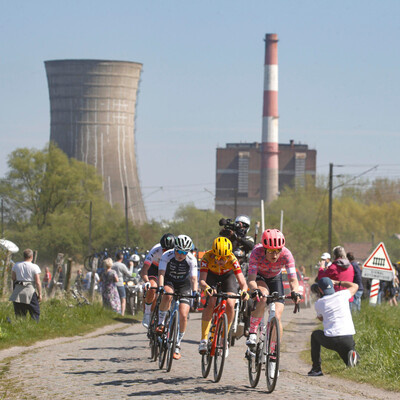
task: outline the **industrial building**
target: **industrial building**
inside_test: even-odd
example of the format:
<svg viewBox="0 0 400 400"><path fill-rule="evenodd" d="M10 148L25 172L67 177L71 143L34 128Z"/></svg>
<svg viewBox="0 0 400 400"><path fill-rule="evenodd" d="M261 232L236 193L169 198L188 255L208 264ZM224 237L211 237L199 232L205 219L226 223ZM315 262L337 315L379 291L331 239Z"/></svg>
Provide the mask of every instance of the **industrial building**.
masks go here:
<svg viewBox="0 0 400 400"><path fill-rule="evenodd" d="M95 166L102 177L105 196L111 205L119 204L122 210L126 209L130 220L136 223L142 223L147 221L137 170L135 148L135 111L142 64L133 62L102 60L53 60L45 62L49 90L51 123L50 140L56 143L68 156Z"/></svg>
<svg viewBox="0 0 400 400"><path fill-rule="evenodd" d="M240 214L251 215L254 208L259 208L261 199L262 143L228 143L225 148L217 148L216 173L216 192L215 209L228 217L234 217ZM279 161L278 174L279 183L278 192L273 194L276 198L285 186L296 187L301 187L305 185L306 177L309 176L315 180L316 174L316 150L310 150L306 144L295 144L293 140L286 144L278 144Z"/></svg>

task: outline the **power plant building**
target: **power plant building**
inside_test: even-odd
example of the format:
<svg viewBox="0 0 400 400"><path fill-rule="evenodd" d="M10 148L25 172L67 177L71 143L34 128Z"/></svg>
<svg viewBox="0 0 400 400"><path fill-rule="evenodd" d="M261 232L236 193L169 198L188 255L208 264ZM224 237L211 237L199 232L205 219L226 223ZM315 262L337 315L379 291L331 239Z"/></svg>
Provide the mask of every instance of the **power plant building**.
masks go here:
<svg viewBox="0 0 400 400"><path fill-rule="evenodd" d="M216 192L215 209L228 217L234 217L240 214L252 215L253 208L260 208L261 193L262 149L262 144L254 142L255 143L228 143L225 148L217 148L216 185ZM279 156L279 192L273 194L276 198L285 186L296 187L304 187L307 175L316 180L316 150L310 150L306 144L295 144L293 140L286 144L279 144L278 148Z"/></svg>
<svg viewBox="0 0 400 400"><path fill-rule="evenodd" d="M111 205L120 204L123 210L127 205L129 219L136 223L142 223L147 221L137 170L135 148L135 116L138 87L143 64L133 62L101 60L53 60L45 62L49 90L51 122L50 140L56 143L68 156L96 167L98 172L103 178L105 196Z"/></svg>

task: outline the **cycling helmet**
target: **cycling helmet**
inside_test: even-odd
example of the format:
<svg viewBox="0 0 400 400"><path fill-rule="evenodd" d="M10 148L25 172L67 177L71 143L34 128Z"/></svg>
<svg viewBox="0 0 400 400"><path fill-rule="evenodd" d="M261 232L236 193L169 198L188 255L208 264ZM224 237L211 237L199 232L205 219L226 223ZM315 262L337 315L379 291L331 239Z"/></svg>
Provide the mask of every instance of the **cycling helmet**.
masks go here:
<svg viewBox="0 0 400 400"><path fill-rule="evenodd" d="M213 243L212 250L215 255L220 257L220 256L224 257L228 256L233 253L232 252L232 244L230 240L228 238L224 237L217 237L214 241Z"/></svg>
<svg viewBox="0 0 400 400"><path fill-rule="evenodd" d="M136 254L134 254L130 257L130 261L134 262L138 262L136 263L140 262L140 256Z"/></svg>
<svg viewBox="0 0 400 400"><path fill-rule="evenodd" d="M268 229L263 232L261 241L264 248L271 249L281 249L284 247L285 243L285 238L283 234L277 229Z"/></svg>
<svg viewBox="0 0 400 400"><path fill-rule="evenodd" d="M160 244L162 248L167 250L170 249L174 248L175 241L175 237L171 233L167 233L163 235L160 240Z"/></svg>
<svg viewBox="0 0 400 400"><path fill-rule="evenodd" d="M235 222L236 223L239 225L240 225L243 235L243 236L247 234L250 228L250 219L248 216L244 215L240 215L236 217Z"/></svg>
<svg viewBox="0 0 400 400"><path fill-rule="evenodd" d="M189 236L185 235L180 235L175 238L175 240L174 249L188 252L192 249L193 242L192 240Z"/></svg>

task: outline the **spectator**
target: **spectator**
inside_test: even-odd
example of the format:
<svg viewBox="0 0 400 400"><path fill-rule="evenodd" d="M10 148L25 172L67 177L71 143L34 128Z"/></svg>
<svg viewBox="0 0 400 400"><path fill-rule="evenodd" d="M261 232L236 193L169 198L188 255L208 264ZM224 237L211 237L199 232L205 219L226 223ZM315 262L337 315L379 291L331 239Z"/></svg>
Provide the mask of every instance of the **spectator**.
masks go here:
<svg viewBox="0 0 400 400"><path fill-rule="evenodd" d="M48 288L50 284L52 276L50 272L48 267L45 267L45 274L43 280L43 286L44 288Z"/></svg>
<svg viewBox="0 0 400 400"><path fill-rule="evenodd" d="M124 276L128 279L132 276L131 275L126 265L122 263L123 257L123 253L119 251L116 255L116 262L113 264L112 269L117 272L118 280L116 284L120 299L121 303L121 315L124 316L126 307L126 295L124 283Z"/></svg>
<svg viewBox="0 0 400 400"><path fill-rule="evenodd" d="M394 268L395 273L394 272L394 277L392 281L388 282L387 286L388 298L389 304L392 306L398 306L397 297L399 293L399 280L397 274L397 272Z"/></svg>
<svg viewBox="0 0 400 400"><path fill-rule="evenodd" d="M335 281L338 281L338 285L335 286L335 291L345 290L340 283L342 281L346 281L353 282L354 278L354 271L353 267L350 263L346 256L346 252L342 246L336 246L333 250L333 261L331 265L324 271L320 270L318 274L318 281L323 277L328 277ZM353 302L353 297L351 297L350 302Z"/></svg>
<svg viewBox="0 0 400 400"><path fill-rule="evenodd" d="M132 277L139 277L140 267L140 256L136 254L134 254L130 257L129 262L129 271Z"/></svg>
<svg viewBox="0 0 400 400"><path fill-rule="evenodd" d="M57 276L57 280L56 284L57 288L61 289L61 290L63 289L64 281L64 274L62 266L59 266L57 270L58 275L58 277L56 273L55 275L55 279Z"/></svg>
<svg viewBox="0 0 400 400"><path fill-rule="evenodd" d="M113 262L111 258L107 258L104 263L106 267L106 271L102 274L103 290L102 294L103 302L104 307L107 307L118 313L121 313L121 305L119 296L116 284L118 281L118 276L116 271L112 270Z"/></svg>
<svg viewBox="0 0 400 400"><path fill-rule="evenodd" d="M321 255L321 258L319 262L319 266L318 275L323 272L332 264L331 261L331 255L328 253L326 252Z"/></svg>
<svg viewBox="0 0 400 400"><path fill-rule="evenodd" d="M355 260L354 254L352 252L348 252L346 256L349 261L353 267L354 271L354 275L353 282L358 284L358 289L355 295L354 294L354 299L352 303L350 303L350 307L351 311L360 311L361 309L361 300L363 293L364 290L362 282L362 275L361 270L358 264Z"/></svg>
<svg viewBox="0 0 400 400"><path fill-rule="evenodd" d="M311 335L311 348L312 368L307 375L312 376L322 376L321 363L321 346L337 352L347 366L352 367L356 365L359 359L359 355L355 350L355 345L353 337L355 330L348 302L350 298L358 291L358 286L355 282L344 281L340 282L341 286L345 289L335 292L334 288L339 282L326 277L322 277L318 282L318 287L321 298L316 301L315 306L317 314L317 318L323 322L324 330L315 330Z"/></svg>
<svg viewBox="0 0 400 400"><path fill-rule="evenodd" d="M78 290L82 290L83 288L83 274L81 269L78 269L76 273L76 275L74 285Z"/></svg>
<svg viewBox="0 0 400 400"><path fill-rule="evenodd" d="M40 276L41 271L38 265L32 263L33 257L33 252L30 248L23 251L24 261L16 263L12 268L12 277L14 290L9 299L11 301L13 301L15 315L25 317L28 311L33 319L38 322L40 317L40 307L39 303L42 299L42 290Z"/></svg>
<svg viewBox="0 0 400 400"><path fill-rule="evenodd" d="M88 291L90 290L91 283L92 273L90 270L86 275L84 281L84 289ZM100 278L97 272L95 273L94 284L94 289L97 290L98 290L98 285L100 281Z"/></svg>

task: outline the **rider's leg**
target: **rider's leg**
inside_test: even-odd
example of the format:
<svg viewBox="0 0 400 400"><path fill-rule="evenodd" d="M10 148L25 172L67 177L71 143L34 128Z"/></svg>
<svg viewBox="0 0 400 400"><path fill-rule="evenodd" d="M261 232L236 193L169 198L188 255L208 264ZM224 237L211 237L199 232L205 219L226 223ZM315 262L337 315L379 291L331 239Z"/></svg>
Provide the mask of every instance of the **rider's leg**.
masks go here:
<svg viewBox="0 0 400 400"><path fill-rule="evenodd" d="M226 311L228 322L228 331L229 333L230 329L234 316L234 311L236 300L237 299L227 299L227 306ZM230 295L234 295L234 293L229 293Z"/></svg>
<svg viewBox="0 0 400 400"><path fill-rule="evenodd" d="M162 295L162 299L160 305L158 323L158 325L164 325L166 315L170 307L171 302L172 300L172 296L168 295ZM166 293L173 293L173 288L169 286L164 286L164 289Z"/></svg>
<svg viewBox="0 0 400 400"><path fill-rule="evenodd" d="M210 331L212 315L214 307L216 302L216 298L210 297L208 299L208 303L206 308L204 308L202 315L201 339L202 340L207 340L209 331Z"/></svg>
<svg viewBox="0 0 400 400"><path fill-rule="evenodd" d="M253 333L257 333L257 330L260 323L264 315L265 308L266 302L266 300L263 296L258 303L257 302L256 309L251 313L250 322L250 328L249 330L250 334ZM257 281L258 288L264 295L268 295L269 293L266 285L265 282L261 281Z"/></svg>
<svg viewBox="0 0 400 400"><path fill-rule="evenodd" d="M177 346L180 347L180 344L183 337L185 333L187 325L188 316L190 309L190 305L185 303L181 301L179 305L179 316L180 320L178 336L177 341Z"/></svg>
<svg viewBox="0 0 400 400"><path fill-rule="evenodd" d="M281 302L276 302L275 305L275 315L278 321L280 329L280 336L282 341L283 330L283 327L281 321L281 316L284 309L284 304L280 303Z"/></svg>
<svg viewBox="0 0 400 400"><path fill-rule="evenodd" d="M157 280L153 277L149 277L149 281L152 289L147 290L145 298L145 311L144 309L145 314L150 314L154 308L156 302L157 294L157 290L156 290L158 286Z"/></svg>

